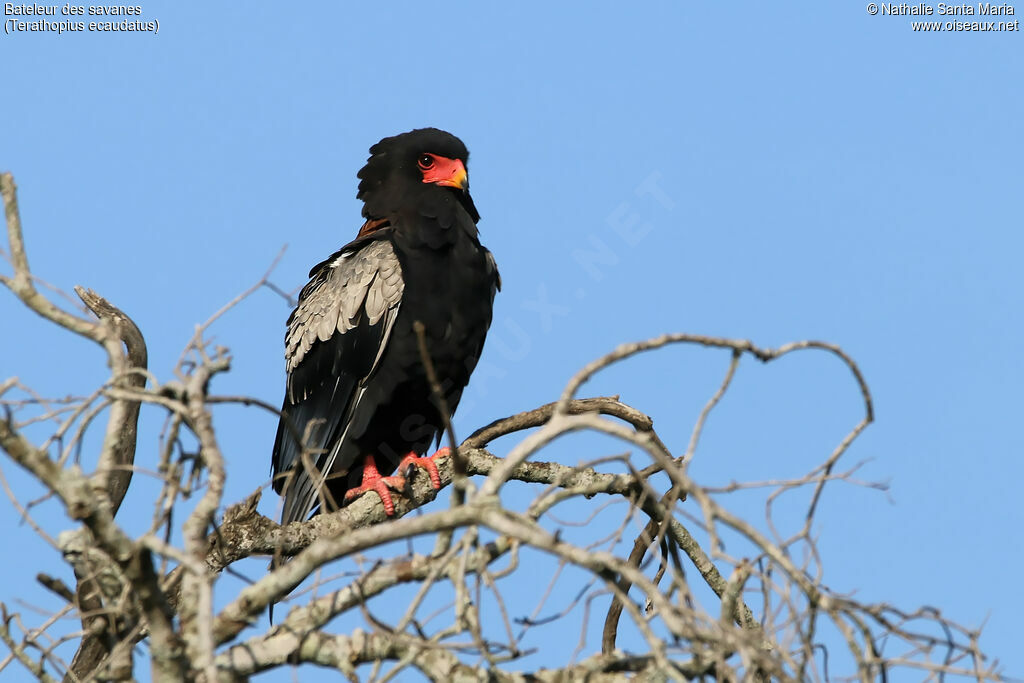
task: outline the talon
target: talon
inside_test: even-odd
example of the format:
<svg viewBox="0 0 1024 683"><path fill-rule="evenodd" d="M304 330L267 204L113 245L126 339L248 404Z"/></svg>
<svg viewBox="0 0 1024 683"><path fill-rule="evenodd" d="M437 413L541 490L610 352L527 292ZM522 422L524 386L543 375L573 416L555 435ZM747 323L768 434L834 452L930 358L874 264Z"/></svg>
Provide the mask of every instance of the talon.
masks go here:
<svg viewBox="0 0 1024 683"><path fill-rule="evenodd" d="M389 489L398 490L405 489L406 481L404 477L399 475L384 477L380 475L372 455L367 455L365 460L361 485L346 492L344 498L345 503L349 503L363 494L371 491L376 493L380 498L387 516L392 517L396 511Z"/></svg>
<svg viewBox="0 0 1024 683"><path fill-rule="evenodd" d="M406 472L408 467L413 466L417 466L427 470L433 488L436 490L441 488L441 482L439 472L436 464L435 459L439 457L447 457L451 451L450 447L445 447L440 449L431 456L427 457L423 457L417 456L415 452L411 452L403 458L398 467L398 472Z"/></svg>

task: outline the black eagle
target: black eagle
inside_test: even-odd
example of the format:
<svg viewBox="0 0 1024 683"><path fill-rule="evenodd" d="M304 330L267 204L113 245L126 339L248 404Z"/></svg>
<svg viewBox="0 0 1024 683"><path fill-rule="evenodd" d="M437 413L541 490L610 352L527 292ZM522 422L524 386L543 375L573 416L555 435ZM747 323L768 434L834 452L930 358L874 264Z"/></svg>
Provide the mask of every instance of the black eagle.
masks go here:
<svg viewBox="0 0 1024 683"><path fill-rule="evenodd" d="M365 491L377 491L389 516L395 511L388 488L402 489L408 464L427 468L436 489L440 484L433 460L421 457L442 432L443 419L428 382L413 324L419 321L425 328L426 344L450 410L454 411L482 350L500 280L493 255L480 244L477 226L479 216L469 193L467 148L458 138L442 130L426 128L386 138L370 148L370 158L358 174L365 221L354 240L313 268L287 324L285 343L287 387L272 457L274 489L284 497L282 523L308 519L314 512L332 510Z"/></svg>

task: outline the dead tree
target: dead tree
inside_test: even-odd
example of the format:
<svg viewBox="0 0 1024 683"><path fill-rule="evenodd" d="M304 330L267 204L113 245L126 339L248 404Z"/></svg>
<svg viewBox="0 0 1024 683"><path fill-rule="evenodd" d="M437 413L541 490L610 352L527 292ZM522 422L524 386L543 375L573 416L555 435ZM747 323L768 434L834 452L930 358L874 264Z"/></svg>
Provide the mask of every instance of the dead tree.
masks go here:
<svg viewBox="0 0 1024 683"><path fill-rule="evenodd" d="M465 439L441 465L442 492L418 475L388 519L377 497L365 496L346 508L282 527L256 511L260 492L225 508L224 486L228 473L215 428L214 406L235 401L278 412L256 398L213 395L210 379L231 369L228 352L206 341L208 322L197 329L170 379L148 372L145 338L126 313L90 290L75 288L84 310L55 305L29 267L12 177L4 173L0 181L5 206L10 274L0 274L0 281L26 308L103 348L110 377L88 397L44 399L15 378L0 379L0 446L9 460L28 471L64 508L76 527L50 530L36 524L30 505L5 488L25 521L59 548L68 565L49 567L36 578L65 605L53 615L15 613L0 602L0 671L11 669L43 681L127 680L139 674L139 652L147 652L152 681L241 681L261 671L307 664L336 669L352 679L390 680L411 669L432 680L560 681L677 680L883 680L894 668L920 669L922 677L955 674L983 681L1001 677L979 649L977 632L957 625L934 610L864 603L824 587L812 533L820 499L837 482L853 483L855 468L840 465L846 451L873 419L870 391L855 362L834 344L806 340L770 349L741 340L678 333L620 347L577 372L556 402L491 423ZM863 415L820 464L801 478L710 487L690 474L705 423L747 357L766 363L806 349L827 352L851 371L863 401ZM576 398L581 386L596 373L636 354L678 344L701 346L722 356L725 377L697 417L685 447L665 445L646 414L611 397ZM629 452L609 458L581 454L575 467L545 460L547 445L565 433L602 433L620 441ZM159 477L161 491L152 504L149 531L132 536L117 519L126 491L140 476ZM552 625L581 633L576 651L542 653L557 666L530 667L524 636ZM213 587L224 595L224 574L247 557L278 555L291 559L232 593L226 605L214 608ZM155 405L166 416L157 463L136 463L137 424L142 403ZM763 492L768 519L752 521L734 512L731 493L752 488ZM782 495L806 497L805 514L798 519L774 519L771 504ZM551 588L563 572L573 572L579 586L566 605L552 607ZM533 485L529 503L514 508L501 503L511 481ZM524 570L542 578L527 595L521 586L513 604L504 586ZM398 617L378 610L379 599L404 589L408 596ZM271 604L287 599L286 615L268 628L260 618ZM521 436L504 458L487 450L494 439ZM727 552L722 538L741 538L741 554ZM40 442L26 435L46 424L50 435ZM198 445L191 453L180 444L189 433ZM586 511L580 520L563 519L565 510ZM6 599L29 586L5 586ZM586 634L602 625L599 644Z"/></svg>

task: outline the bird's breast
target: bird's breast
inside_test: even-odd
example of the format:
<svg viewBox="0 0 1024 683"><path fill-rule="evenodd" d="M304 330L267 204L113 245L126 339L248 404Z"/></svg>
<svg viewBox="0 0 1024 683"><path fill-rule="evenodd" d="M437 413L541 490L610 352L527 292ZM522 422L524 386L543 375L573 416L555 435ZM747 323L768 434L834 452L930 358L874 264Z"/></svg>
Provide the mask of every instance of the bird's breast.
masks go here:
<svg viewBox="0 0 1024 683"><path fill-rule="evenodd" d="M398 324L411 330L415 320L423 323L432 357L438 360L463 357L467 352L477 352L490 323L494 286L493 277L487 265L486 252L469 239L457 241L448 248L438 249L418 249L410 253L399 254L405 285Z"/></svg>

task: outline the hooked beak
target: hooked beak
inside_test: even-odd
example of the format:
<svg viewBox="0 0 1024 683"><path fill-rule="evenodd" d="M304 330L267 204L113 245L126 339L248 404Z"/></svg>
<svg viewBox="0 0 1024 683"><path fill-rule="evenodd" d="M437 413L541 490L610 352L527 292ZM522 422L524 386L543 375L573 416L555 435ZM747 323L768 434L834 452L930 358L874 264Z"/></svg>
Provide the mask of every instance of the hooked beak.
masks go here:
<svg viewBox="0 0 1024 683"><path fill-rule="evenodd" d="M469 187L467 171L462 161L458 159L451 159L435 156L432 168L422 170L424 183L430 183L460 189L467 193Z"/></svg>
<svg viewBox="0 0 1024 683"><path fill-rule="evenodd" d="M438 181L438 184L446 186L455 187L464 191L468 191L468 174L463 164L460 160L455 160L456 167L452 173L448 178Z"/></svg>

